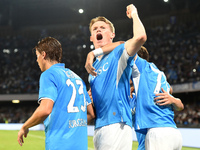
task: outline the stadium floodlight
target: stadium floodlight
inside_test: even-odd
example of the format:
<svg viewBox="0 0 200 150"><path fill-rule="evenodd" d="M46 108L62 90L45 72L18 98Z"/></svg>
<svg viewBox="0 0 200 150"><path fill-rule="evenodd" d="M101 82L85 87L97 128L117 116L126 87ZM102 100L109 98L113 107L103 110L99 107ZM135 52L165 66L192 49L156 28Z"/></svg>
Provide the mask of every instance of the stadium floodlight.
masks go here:
<svg viewBox="0 0 200 150"><path fill-rule="evenodd" d="M10 54L10 50L8 49L3 49L3 53L5 53Z"/></svg>
<svg viewBox="0 0 200 150"><path fill-rule="evenodd" d="M83 48L86 48L86 45L84 43Z"/></svg>
<svg viewBox="0 0 200 150"><path fill-rule="evenodd" d="M18 51L18 49L16 47L14 50L14 53L17 53Z"/></svg>
<svg viewBox="0 0 200 150"><path fill-rule="evenodd" d="M20 100L12 100L12 103L20 103Z"/></svg>
<svg viewBox="0 0 200 150"><path fill-rule="evenodd" d="M90 45L90 49L94 49L94 45Z"/></svg>
<svg viewBox="0 0 200 150"><path fill-rule="evenodd" d="M84 11L83 9L79 9L79 13L81 14L85 12Z"/></svg>
<svg viewBox="0 0 200 150"><path fill-rule="evenodd" d="M164 2L168 2L168 0L164 0Z"/></svg>

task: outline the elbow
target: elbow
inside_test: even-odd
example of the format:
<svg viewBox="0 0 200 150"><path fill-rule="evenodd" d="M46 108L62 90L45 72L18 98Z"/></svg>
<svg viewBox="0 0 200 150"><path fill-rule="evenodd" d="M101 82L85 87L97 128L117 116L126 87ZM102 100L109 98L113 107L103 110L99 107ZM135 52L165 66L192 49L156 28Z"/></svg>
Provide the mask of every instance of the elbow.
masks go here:
<svg viewBox="0 0 200 150"><path fill-rule="evenodd" d="M46 117L50 115L52 111L50 109L49 111L47 110L43 112L43 117Z"/></svg>
<svg viewBox="0 0 200 150"><path fill-rule="evenodd" d="M89 120L93 120L97 117L96 116L94 112L90 113L88 115Z"/></svg>
<svg viewBox="0 0 200 150"><path fill-rule="evenodd" d="M94 120L96 117L94 113L91 115L91 119Z"/></svg>
<svg viewBox="0 0 200 150"><path fill-rule="evenodd" d="M140 36L139 40L144 44L147 40L147 36L148 35L144 34Z"/></svg>
<svg viewBox="0 0 200 150"><path fill-rule="evenodd" d="M182 111L184 109L184 105L182 104L181 106L176 109L176 111Z"/></svg>
<svg viewBox="0 0 200 150"><path fill-rule="evenodd" d="M182 111L184 109L184 105L182 103L182 106L181 106L179 111Z"/></svg>
<svg viewBox="0 0 200 150"><path fill-rule="evenodd" d="M142 45L147 41L147 35L145 34L143 34L139 36L136 38L137 43L141 43L139 44Z"/></svg>
<svg viewBox="0 0 200 150"><path fill-rule="evenodd" d="M96 116L94 115L96 114L88 114L87 116L87 120L89 126L91 123L92 123Z"/></svg>

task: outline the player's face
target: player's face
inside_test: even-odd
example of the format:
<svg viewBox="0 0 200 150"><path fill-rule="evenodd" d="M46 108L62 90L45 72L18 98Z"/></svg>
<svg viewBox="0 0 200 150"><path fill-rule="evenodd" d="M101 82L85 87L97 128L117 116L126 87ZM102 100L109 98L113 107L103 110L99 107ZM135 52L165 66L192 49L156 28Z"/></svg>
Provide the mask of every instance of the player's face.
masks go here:
<svg viewBox="0 0 200 150"><path fill-rule="evenodd" d="M112 43L113 38L115 37L115 33L112 33L112 32L109 25L102 21L98 21L94 23L91 28L91 32L90 41L93 42L93 43L95 47L95 48L99 48L105 46L107 44Z"/></svg>
<svg viewBox="0 0 200 150"><path fill-rule="evenodd" d="M36 52L37 60L36 60L38 64L40 69L41 69L42 72L46 70L45 69L43 61L44 57L43 56L40 52L36 50Z"/></svg>

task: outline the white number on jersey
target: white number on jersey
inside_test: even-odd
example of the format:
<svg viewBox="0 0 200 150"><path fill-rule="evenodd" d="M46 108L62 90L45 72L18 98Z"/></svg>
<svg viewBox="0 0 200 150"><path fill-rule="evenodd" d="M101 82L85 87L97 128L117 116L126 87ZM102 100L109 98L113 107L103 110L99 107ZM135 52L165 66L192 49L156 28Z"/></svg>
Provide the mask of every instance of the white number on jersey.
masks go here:
<svg viewBox="0 0 200 150"><path fill-rule="evenodd" d="M72 95L69 103L67 107L68 113L74 113L79 112L79 108L76 106L74 106L74 104L76 99L76 95L77 91L73 82L69 79L66 81L66 83L69 87L71 85L73 89ZM85 96L83 90L83 84L81 80L76 80L76 84L80 86L78 90L78 94L81 94L79 95L83 94L84 98L84 106L81 105L81 109L84 113L86 109L86 101Z"/></svg>

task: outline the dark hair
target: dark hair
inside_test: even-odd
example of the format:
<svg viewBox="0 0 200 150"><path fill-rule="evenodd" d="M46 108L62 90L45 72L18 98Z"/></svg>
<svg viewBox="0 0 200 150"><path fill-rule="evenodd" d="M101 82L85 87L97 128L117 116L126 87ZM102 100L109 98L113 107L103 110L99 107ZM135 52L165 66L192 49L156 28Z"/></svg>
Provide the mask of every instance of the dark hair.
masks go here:
<svg viewBox="0 0 200 150"><path fill-rule="evenodd" d="M141 46L141 48L137 53L140 57L148 61L149 61L149 54L147 50L144 46Z"/></svg>
<svg viewBox="0 0 200 150"><path fill-rule="evenodd" d="M36 50L40 53L43 51L46 52L46 59L49 59L51 61L56 61L60 63L62 58L62 47L59 41L56 39L52 37L47 37L38 42L38 44L33 48Z"/></svg>

